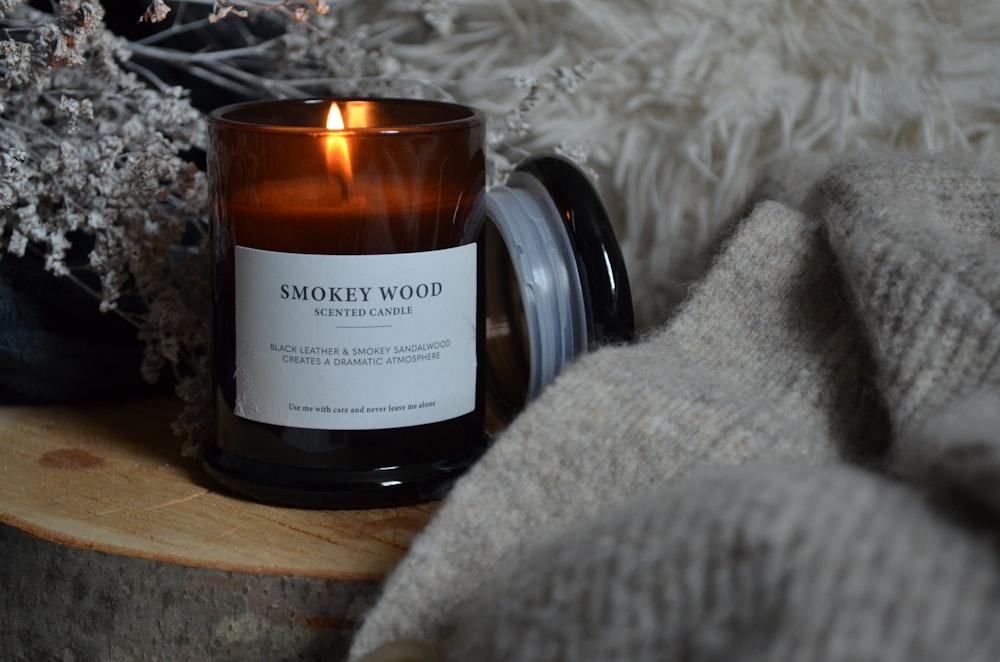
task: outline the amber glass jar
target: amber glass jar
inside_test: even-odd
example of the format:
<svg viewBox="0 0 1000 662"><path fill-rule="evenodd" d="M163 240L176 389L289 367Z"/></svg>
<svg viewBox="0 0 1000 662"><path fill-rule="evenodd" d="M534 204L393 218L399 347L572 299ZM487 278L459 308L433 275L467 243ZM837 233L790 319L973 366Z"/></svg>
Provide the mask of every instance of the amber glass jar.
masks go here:
<svg viewBox="0 0 1000 662"><path fill-rule="evenodd" d="M209 170L214 258L214 315L213 368L216 405L216 440L204 453L204 465L213 477L241 494L269 502L308 507L373 507L436 499L482 452L484 445L483 317L483 245L479 239L484 203L484 119L478 110L439 101L363 100L294 100L241 104L214 111L209 124Z"/></svg>
<svg viewBox="0 0 1000 662"><path fill-rule="evenodd" d="M208 473L240 494L267 502L304 507L353 508L388 506L437 499L484 451L489 436L499 431L579 355L606 343L628 342L635 330L626 268L607 211L589 178L567 158L534 154L518 164L505 183L484 192L484 118L478 110L446 102L387 99L314 99L248 103L220 109L210 117L209 168L215 302L213 352L217 436L203 456Z"/></svg>

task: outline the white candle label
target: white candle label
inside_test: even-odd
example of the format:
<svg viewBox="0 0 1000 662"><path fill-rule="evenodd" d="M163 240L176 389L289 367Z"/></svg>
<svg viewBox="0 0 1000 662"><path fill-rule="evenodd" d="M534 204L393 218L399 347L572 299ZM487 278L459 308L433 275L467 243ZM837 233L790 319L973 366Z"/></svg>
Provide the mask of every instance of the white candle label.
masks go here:
<svg viewBox="0 0 1000 662"><path fill-rule="evenodd" d="M476 246L471 244L442 250L384 255L317 255L284 253L237 246L235 252L236 392L235 415L259 422L300 428L361 430L412 426L443 421L469 413L475 409L476 373Z"/></svg>

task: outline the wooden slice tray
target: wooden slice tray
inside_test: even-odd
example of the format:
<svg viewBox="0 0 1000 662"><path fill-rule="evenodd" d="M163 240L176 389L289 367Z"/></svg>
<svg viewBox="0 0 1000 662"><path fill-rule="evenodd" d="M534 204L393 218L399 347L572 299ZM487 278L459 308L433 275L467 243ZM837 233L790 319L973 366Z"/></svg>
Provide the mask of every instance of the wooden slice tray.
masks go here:
<svg viewBox="0 0 1000 662"><path fill-rule="evenodd" d="M7 660L278 660L341 659L364 610L373 602L381 583L434 512L434 505L368 511L325 511L279 508L246 501L222 492L195 463L180 457L180 440L171 433L170 424L180 407L174 399L163 397L92 407L0 407L0 658Z"/></svg>

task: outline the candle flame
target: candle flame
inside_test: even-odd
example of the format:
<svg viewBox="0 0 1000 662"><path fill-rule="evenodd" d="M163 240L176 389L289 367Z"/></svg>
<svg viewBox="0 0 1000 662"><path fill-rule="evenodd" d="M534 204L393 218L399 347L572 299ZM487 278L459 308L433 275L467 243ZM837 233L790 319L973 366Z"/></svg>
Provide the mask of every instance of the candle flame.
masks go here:
<svg viewBox="0 0 1000 662"><path fill-rule="evenodd" d="M326 135L325 142L327 168L332 178L339 180L346 199L348 186L353 177L348 140L344 135ZM335 101L330 106L326 122L326 129L336 130L346 128L339 106Z"/></svg>

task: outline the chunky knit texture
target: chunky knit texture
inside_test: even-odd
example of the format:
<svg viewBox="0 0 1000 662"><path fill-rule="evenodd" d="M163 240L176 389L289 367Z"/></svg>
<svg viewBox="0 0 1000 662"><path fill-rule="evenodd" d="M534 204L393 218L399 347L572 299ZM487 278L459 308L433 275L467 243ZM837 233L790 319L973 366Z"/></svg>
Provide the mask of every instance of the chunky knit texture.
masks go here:
<svg viewBox="0 0 1000 662"><path fill-rule="evenodd" d="M1000 511L1000 172L986 165L895 154L833 161L815 156L787 156L769 167L743 221L735 225L708 274L666 326L631 346L607 348L583 357L531 404L454 490L388 583L355 641L355 657L387 641L411 637L435 644L450 660L994 660L1000 658L1000 566L995 533Z"/></svg>

